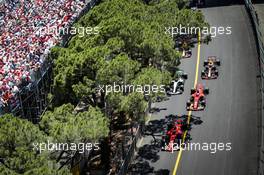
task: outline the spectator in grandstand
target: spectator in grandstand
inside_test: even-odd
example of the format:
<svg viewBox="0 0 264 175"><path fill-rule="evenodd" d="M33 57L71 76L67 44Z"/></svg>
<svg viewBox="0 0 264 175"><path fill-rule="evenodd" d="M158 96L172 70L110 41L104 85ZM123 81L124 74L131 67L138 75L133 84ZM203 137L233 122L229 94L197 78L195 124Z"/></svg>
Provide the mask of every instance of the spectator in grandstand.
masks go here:
<svg viewBox="0 0 264 175"><path fill-rule="evenodd" d="M19 91L19 87L26 86L36 79L34 77L35 72L39 70L45 60L45 56L49 53L49 49L60 42L62 38L60 33L56 31L52 33L48 32L47 28L51 28L58 29L69 26L79 14L85 5L85 2L81 0L19 0L7 1L0 3L0 105L6 105L10 99L14 98L15 94Z"/></svg>

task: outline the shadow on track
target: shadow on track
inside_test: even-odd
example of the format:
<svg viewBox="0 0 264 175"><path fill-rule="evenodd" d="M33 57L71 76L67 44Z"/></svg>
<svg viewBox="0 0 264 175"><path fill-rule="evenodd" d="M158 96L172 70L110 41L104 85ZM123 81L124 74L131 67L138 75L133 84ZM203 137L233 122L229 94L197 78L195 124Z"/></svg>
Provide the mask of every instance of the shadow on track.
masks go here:
<svg viewBox="0 0 264 175"><path fill-rule="evenodd" d="M167 116L166 115L164 119L150 121L148 125L146 125L145 134L146 135L151 135L153 137L158 137L162 135L162 133L166 127L168 121L175 119L181 119L187 123L188 117L187 115L177 116L179 115L171 115L173 114ZM197 117L192 115L190 119L190 127L192 127L192 125L198 125L202 124L202 121L200 117Z"/></svg>
<svg viewBox="0 0 264 175"><path fill-rule="evenodd" d="M244 4L244 0L205 0L205 6L202 8L216 7L223 6L238 5L242 5Z"/></svg>
<svg viewBox="0 0 264 175"><path fill-rule="evenodd" d="M133 166L133 168L131 168L128 174L129 175L145 175L149 174L154 175L152 174L157 175L169 175L170 173L170 171L166 169L162 169L155 171L154 172L154 168L150 166L148 162L147 161L143 161L143 162L138 163Z"/></svg>
<svg viewBox="0 0 264 175"><path fill-rule="evenodd" d="M169 175L170 171L171 170L165 169L161 169L154 171L154 167L151 166L151 164L156 162L159 161L160 157L159 153L161 152L161 142L162 138L161 138L167 125L167 122L174 119L181 119L187 121L188 117L187 115L178 116L176 115L168 115L163 119L150 121L148 125L146 125L145 132L144 131L145 136L143 137L149 137L150 143L147 143L143 145L139 148L136 156L134 161L133 162L130 166L128 175L149 174L162 175ZM201 125L203 122L200 117L197 117L192 115L190 119L190 126L188 130L188 135L185 142L189 142L191 140L190 133L190 129L191 131L193 125Z"/></svg>
<svg viewBox="0 0 264 175"><path fill-rule="evenodd" d="M153 114L153 113L157 113L161 111L162 110L167 110L167 108L160 108L154 107L152 108L151 108L149 112Z"/></svg>

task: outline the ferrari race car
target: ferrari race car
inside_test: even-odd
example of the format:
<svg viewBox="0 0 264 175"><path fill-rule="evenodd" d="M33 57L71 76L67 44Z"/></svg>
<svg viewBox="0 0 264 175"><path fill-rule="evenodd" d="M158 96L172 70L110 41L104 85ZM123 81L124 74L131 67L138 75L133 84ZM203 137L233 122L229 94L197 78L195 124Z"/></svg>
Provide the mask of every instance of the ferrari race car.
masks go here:
<svg viewBox="0 0 264 175"><path fill-rule="evenodd" d="M201 78L204 79L216 79L218 77L219 73L217 69L217 66L220 66L220 60L215 57L217 56L212 56L208 57L208 59L204 61L204 65L205 69L201 72Z"/></svg>
<svg viewBox="0 0 264 175"><path fill-rule="evenodd" d="M167 95L175 95L182 94L184 91L184 85L185 81L188 77L188 75L182 71L177 71L176 74L176 79L172 81L170 85L167 87L166 91Z"/></svg>
<svg viewBox="0 0 264 175"><path fill-rule="evenodd" d="M183 140L184 134L184 132L188 130L188 127L187 120L181 119L174 119L167 122L167 127L162 137L161 145L163 151L167 151L172 152L179 149Z"/></svg>
<svg viewBox="0 0 264 175"><path fill-rule="evenodd" d="M196 87L196 88L191 89L191 96L190 100L186 103L186 108L189 112L191 110L193 111L204 110L204 109L206 106L205 95L209 94L209 89L204 87L204 85L200 84L199 83Z"/></svg>

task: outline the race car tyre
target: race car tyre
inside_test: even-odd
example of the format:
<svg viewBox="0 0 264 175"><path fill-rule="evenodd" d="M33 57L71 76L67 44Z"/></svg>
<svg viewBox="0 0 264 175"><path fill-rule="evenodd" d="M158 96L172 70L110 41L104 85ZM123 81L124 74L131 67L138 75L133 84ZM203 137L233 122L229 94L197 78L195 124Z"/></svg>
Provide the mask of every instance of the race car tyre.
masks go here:
<svg viewBox="0 0 264 175"><path fill-rule="evenodd" d="M201 105L205 107L206 105L206 103L204 99L201 103Z"/></svg>
<svg viewBox="0 0 264 175"><path fill-rule="evenodd" d="M207 94L205 95L209 94L209 88L206 87L204 90L204 94Z"/></svg>
<svg viewBox="0 0 264 175"><path fill-rule="evenodd" d="M216 61L216 65L220 66L220 60L218 58Z"/></svg>
<svg viewBox="0 0 264 175"><path fill-rule="evenodd" d="M179 87L179 90L183 92L184 92L184 86L183 85Z"/></svg>
<svg viewBox="0 0 264 175"><path fill-rule="evenodd" d="M201 73L201 77L204 78L205 78L205 73L204 69Z"/></svg>
<svg viewBox="0 0 264 175"><path fill-rule="evenodd" d="M208 64L208 60L205 60L204 62L204 66L207 66Z"/></svg>
<svg viewBox="0 0 264 175"><path fill-rule="evenodd" d="M163 135L164 139L163 137L160 143L161 150L163 151L167 150L165 148L166 145L165 138Z"/></svg>
<svg viewBox="0 0 264 175"><path fill-rule="evenodd" d="M187 80L188 79L188 75L189 74L185 73L182 75L182 79L183 78Z"/></svg>
<svg viewBox="0 0 264 175"><path fill-rule="evenodd" d="M189 101L187 101L186 105L188 108L191 104L191 102Z"/></svg>
<svg viewBox="0 0 264 175"><path fill-rule="evenodd" d="M219 73L216 69L215 74L217 77L219 74Z"/></svg>
<svg viewBox="0 0 264 175"><path fill-rule="evenodd" d="M191 95L195 93L196 91L195 87L194 89L193 87L191 90Z"/></svg>
<svg viewBox="0 0 264 175"><path fill-rule="evenodd" d="M171 95L170 92L170 90L166 90L166 93L169 97Z"/></svg>
<svg viewBox="0 0 264 175"><path fill-rule="evenodd" d="M190 102L194 102L194 97L191 97L190 100Z"/></svg>

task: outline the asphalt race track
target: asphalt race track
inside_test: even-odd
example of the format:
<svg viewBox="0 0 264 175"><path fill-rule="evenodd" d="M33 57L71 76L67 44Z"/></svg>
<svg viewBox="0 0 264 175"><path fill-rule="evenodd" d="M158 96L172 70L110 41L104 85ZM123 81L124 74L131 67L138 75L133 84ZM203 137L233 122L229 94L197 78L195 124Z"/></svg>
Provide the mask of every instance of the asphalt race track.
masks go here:
<svg viewBox="0 0 264 175"><path fill-rule="evenodd" d="M200 58L198 74L198 83L204 83L210 90L210 94L206 96L207 104L205 111L197 112L192 112L193 117L201 117L198 123L192 125L190 133L192 139L191 143L226 143L230 142L232 147L231 151L217 151L214 155L208 151L183 151L180 155L178 150L174 153L162 152L153 144L153 137L147 134L140 144L141 146L129 174L157 174L164 175L168 174L187 175L249 175L257 173L258 153L258 124L260 116L259 107L260 101L258 81L258 59L252 27L246 11L243 5L217 6L217 1L214 1L214 6L202 9L207 20L211 26L232 26L232 35L224 35L214 38L208 45L202 44L198 53L197 45L193 50L193 55L191 58L182 60L180 68L188 73L188 79L185 84L185 91L183 95L172 96L169 100L154 104L160 111L155 113L151 116L149 124L151 127L156 139L160 139L161 124L165 116L169 114L173 114L177 115L188 114L185 108L186 102L190 97L190 89L194 86L197 58ZM207 57L214 55L218 57L221 61L221 65L219 69L219 76L217 80L213 80L205 81L200 78L203 67L203 62Z"/></svg>

